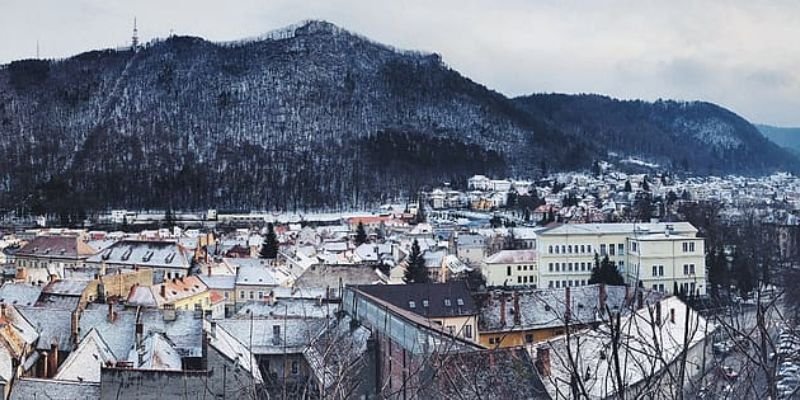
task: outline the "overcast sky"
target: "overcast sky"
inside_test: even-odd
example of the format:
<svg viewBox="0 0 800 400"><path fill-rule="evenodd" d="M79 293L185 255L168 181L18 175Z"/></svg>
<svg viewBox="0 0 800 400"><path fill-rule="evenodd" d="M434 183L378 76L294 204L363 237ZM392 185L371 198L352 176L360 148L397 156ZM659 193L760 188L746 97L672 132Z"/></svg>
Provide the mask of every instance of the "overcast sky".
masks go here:
<svg viewBox="0 0 800 400"><path fill-rule="evenodd" d="M753 121L785 126L800 126L800 0L737 0L719 1L687 0L653 1L645 0L623 1L508 0L498 1L442 0L403 1L399 0L316 0L216 0L0 0L0 63L35 56L38 39L42 58L60 58L88 50L127 44L130 40L133 18L137 16L142 40L167 36L172 28L176 34L194 35L217 41L250 37L306 19L324 19L392 46L440 53L446 63L472 79L512 97L533 92L600 93L622 98L704 100L720 103Z"/></svg>

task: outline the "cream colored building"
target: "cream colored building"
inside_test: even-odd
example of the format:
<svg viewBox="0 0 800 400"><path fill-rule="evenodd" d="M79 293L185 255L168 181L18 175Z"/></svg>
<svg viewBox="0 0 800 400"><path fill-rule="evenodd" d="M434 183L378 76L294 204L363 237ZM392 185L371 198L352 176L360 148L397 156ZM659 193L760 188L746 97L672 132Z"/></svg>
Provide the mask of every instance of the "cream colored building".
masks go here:
<svg viewBox="0 0 800 400"><path fill-rule="evenodd" d="M641 281L644 287L663 292L674 292L675 282L686 294L706 295L706 273L704 240L693 236L672 234L667 232L646 235L628 239L629 255L629 266L626 278L628 282Z"/></svg>
<svg viewBox="0 0 800 400"><path fill-rule="evenodd" d="M637 276L643 280L643 284L652 283L645 287L652 288L655 283L658 289L672 291L672 280L680 278L678 284L686 283L689 290L694 282L694 288L705 294L705 271L703 239L696 237L697 229L688 222L670 223L621 223L565 224L539 232L537 238L539 277L539 286L553 288L583 286L588 284L595 261L595 255L602 259L606 256L614 263L629 285L637 284ZM659 249L672 246L677 236L692 240L695 251L690 254L675 253L676 258L667 263L665 251ZM664 276L658 268L656 279L644 280L646 276L638 273L639 269L631 267L645 265L650 262L654 262L658 265L670 265L670 270L664 270ZM654 242L646 246L651 255L643 254L632 254L630 250L633 242L637 243L642 237ZM694 264L694 273L691 278L673 274L676 271L682 273L685 262L689 271L690 265ZM659 242L659 233L663 237L668 235L672 237ZM677 270L672 269L672 265L678 265ZM665 284L669 278L669 285Z"/></svg>
<svg viewBox="0 0 800 400"><path fill-rule="evenodd" d="M500 287L501 286L525 286L535 288L539 285L539 271L537 267L537 250L527 249L525 250L502 250L486 258L482 267L482 273L486 280L488 286Z"/></svg>

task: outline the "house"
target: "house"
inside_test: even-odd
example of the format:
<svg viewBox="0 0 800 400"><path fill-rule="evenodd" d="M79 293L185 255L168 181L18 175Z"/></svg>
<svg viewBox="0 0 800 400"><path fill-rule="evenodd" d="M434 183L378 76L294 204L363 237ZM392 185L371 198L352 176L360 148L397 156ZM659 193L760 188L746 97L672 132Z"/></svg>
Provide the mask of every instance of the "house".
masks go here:
<svg viewBox="0 0 800 400"><path fill-rule="evenodd" d="M528 286L536 289L539 282L538 259L536 250L501 250L485 259L482 268L482 273L486 280L487 286Z"/></svg>
<svg viewBox="0 0 800 400"><path fill-rule="evenodd" d="M706 272L704 239L686 235L671 234L669 229L662 233L654 233L638 235L627 239L627 245L629 249L628 260L627 281L638 285L639 281L645 287L665 293L669 292L675 295L680 294L674 292L676 285L678 290L690 295L706 295Z"/></svg>
<svg viewBox="0 0 800 400"><path fill-rule="evenodd" d="M473 342L477 342L477 318L478 310L466 285L463 281L452 281L444 283L424 283L400 285L364 285L354 286L355 290L424 318L430 323L440 327L449 334Z"/></svg>
<svg viewBox="0 0 800 400"><path fill-rule="evenodd" d="M455 253L459 258L469 265L477 266L481 264L485 258L486 250L485 239L482 235L470 233L457 233L455 240Z"/></svg>
<svg viewBox="0 0 800 400"><path fill-rule="evenodd" d="M471 190L487 191L492 189L491 179L485 176L481 175L476 175L468 179L468 188Z"/></svg>
<svg viewBox="0 0 800 400"><path fill-rule="evenodd" d="M33 238L16 252L14 262L16 267L25 271L25 281L30 282L35 281L48 282L50 276L64 277L64 269L73 269L83 267L88 258L95 254L96 250L87 244L84 240L77 236L65 236L44 235Z"/></svg>
<svg viewBox="0 0 800 400"><path fill-rule="evenodd" d="M188 277L175 278L153 286L133 286L127 299L127 305L156 308L162 308L169 306L177 310L189 310L211 312L212 308L211 299L211 292L202 280L197 276L186 276Z"/></svg>
<svg viewBox="0 0 800 400"><path fill-rule="evenodd" d="M103 251L92 256L86 260L86 264L95 268L112 267L129 269L146 268L153 270L154 283L158 283L176 278L188 276L192 258L192 252L174 241L168 240L133 240L125 239L117 242Z"/></svg>
<svg viewBox="0 0 800 400"><path fill-rule="evenodd" d="M236 295L235 300L237 308L249 301L267 301L273 289L280 286L287 285L292 281L292 277L282 268L276 268L266 264L262 259L226 259L226 262L230 263L235 267L236 273L236 277L234 289Z"/></svg>
<svg viewBox="0 0 800 400"><path fill-rule="evenodd" d="M38 353L35 352L35 344L39 337L35 328L16 307L3 304L0 304L0 387L3 391L3 396L8 397L11 386L20 374L33 368L38 358Z"/></svg>
<svg viewBox="0 0 800 400"><path fill-rule="evenodd" d="M482 300L479 315L479 337L481 345L488 348L499 348L531 345L563 334L567 325L572 329L579 329L601 323L603 314L606 309L625 314L661 299L661 293L643 289L636 289L624 286L610 286L601 284L577 287L526 289L517 289L504 291L494 290Z"/></svg>
<svg viewBox="0 0 800 400"><path fill-rule="evenodd" d="M615 325L623 334L621 339L614 341L614 331L609 323L571 333L568 341L566 335L553 338L536 346L535 353L535 363L549 395L555 400L579 398L598 399L617 399L617 386L612 384L618 376L625 384L625 397L638 398L668 399L679 398L684 391L686 381L679 381L680 374L678 369L685 366L686 380L691 379L701 372L705 361L705 349L716 327L676 297L672 296L621 317ZM626 360L619 370L615 366L615 360ZM580 351L575 350L576 343L580 343Z"/></svg>

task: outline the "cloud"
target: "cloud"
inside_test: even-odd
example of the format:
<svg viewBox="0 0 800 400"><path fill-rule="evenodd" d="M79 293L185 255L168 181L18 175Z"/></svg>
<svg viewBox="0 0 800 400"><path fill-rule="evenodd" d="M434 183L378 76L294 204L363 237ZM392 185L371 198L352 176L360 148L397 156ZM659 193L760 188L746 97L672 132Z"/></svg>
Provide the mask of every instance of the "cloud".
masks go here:
<svg viewBox="0 0 800 400"><path fill-rule="evenodd" d="M415 0L393 1L356 0L230 0L223 2L207 0L79 0L68 2L57 0L5 0L0 8L0 63L34 56L37 38L44 57L59 58L95 48L120 46L129 42L133 17L137 15L143 40L165 36L171 31L222 41L251 37L307 18L326 19L375 40L401 48L439 52L446 63L475 80L510 96L539 92L597 92L624 98L705 100L717 102L757 122L800 126L798 74L800 70L800 47L795 43L800 34L800 2L789 0L758 1L734 0L723 2L680 0L661 2L630 0L507 0L500 2L485 0Z"/></svg>

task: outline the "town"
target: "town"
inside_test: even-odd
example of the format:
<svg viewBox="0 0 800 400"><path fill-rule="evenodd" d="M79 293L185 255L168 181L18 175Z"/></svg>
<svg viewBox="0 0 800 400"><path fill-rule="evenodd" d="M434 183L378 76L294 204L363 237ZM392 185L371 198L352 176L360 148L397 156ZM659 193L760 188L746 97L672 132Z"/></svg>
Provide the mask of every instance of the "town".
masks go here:
<svg viewBox="0 0 800 400"><path fill-rule="evenodd" d="M6 214L2 258L0 369L5 398L290 398L522 398L543 399L711 396L749 397L752 384L777 387L776 398L790 398L797 392L800 344L793 318L800 294L781 283L797 277L799 179L788 173L758 178L733 177L679 178L657 173L624 173L608 163L596 163L593 171L519 180L472 176L461 189L450 182L418 193L418 198L369 211L313 213L285 212L248 213L116 210L86 218L79 226L57 227L59 217Z"/></svg>

